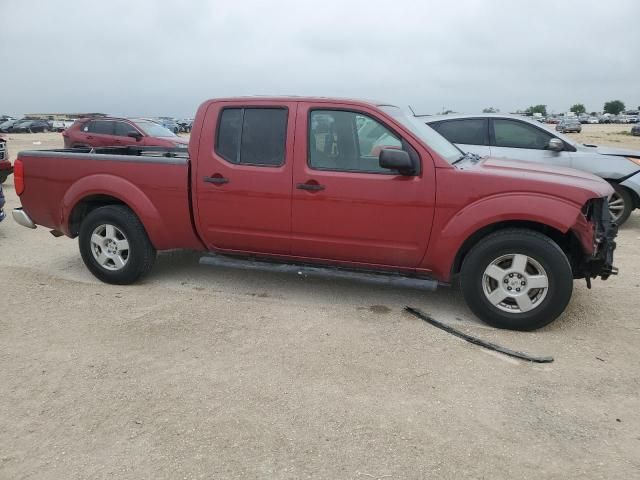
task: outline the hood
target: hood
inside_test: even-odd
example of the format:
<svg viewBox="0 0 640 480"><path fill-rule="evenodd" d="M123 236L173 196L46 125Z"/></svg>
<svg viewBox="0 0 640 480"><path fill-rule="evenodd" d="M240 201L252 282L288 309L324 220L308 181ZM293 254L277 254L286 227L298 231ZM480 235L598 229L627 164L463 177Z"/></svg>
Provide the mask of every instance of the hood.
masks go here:
<svg viewBox="0 0 640 480"><path fill-rule="evenodd" d="M640 151L636 150L632 150L615 148L604 146L599 146L594 149L599 153L603 155L626 156L636 157L640 158ZM592 147L586 147L591 149Z"/></svg>
<svg viewBox="0 0 640 480"><path fill-rule="evenodd" d="M178 136L170 140L174 143L176 143L188 145L190 140L183 137Z"/></svg>
<svg viewBox="0 0 640 480"><path fill-rule="evenodd" d="M509 181L508 186L512 189L553 195L572 201L581 205L591 198L608 196L612 194L613 190L607 182L596 176L586 172L557 166L499 158L487 157L478 162L473 168L477 168L483 173L498 177L501 182Z"/></svg>

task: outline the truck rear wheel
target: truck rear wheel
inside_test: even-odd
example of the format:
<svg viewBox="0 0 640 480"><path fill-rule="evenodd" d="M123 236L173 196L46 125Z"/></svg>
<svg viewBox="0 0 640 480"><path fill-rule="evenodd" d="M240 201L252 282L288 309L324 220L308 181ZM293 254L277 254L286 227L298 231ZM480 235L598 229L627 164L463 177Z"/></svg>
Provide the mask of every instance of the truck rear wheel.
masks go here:
<svg viewBox="0 0 640 480"><path fill-rule="evenodd" d="M134 282L149 272L153 265L156 255L156 251L149 239L143 225L135 214L129 208L119 205L110 205L95 209L86 216L81 225L79 235L79 248L83 261L92 274L102 281L107 283L124 285Z"/></svg>
<svg viewBox="0 0 640 480"><path fill-rule="evenodd" d="M520 229L508 229L491 234L475 245L465 258L462 266L460 279L462 292L469 307L481 320L495 327L516 330L534 330L552 322L564 311L572 295L573 281L572 271L568 258L558 245L548 237L532 230Z"/></svg>

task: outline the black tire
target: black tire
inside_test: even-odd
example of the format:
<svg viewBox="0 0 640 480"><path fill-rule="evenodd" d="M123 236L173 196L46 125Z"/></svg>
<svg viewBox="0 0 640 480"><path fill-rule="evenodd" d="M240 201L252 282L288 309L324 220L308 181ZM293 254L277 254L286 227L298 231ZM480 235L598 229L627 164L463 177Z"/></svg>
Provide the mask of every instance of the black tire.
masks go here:
<svg viewBox="0 0 640 480"><path fill-rule="evenodd" d="M622 211L615 211L611 210L612 217L617 225L621 226L627 221L635 207L632 195L626 188L614 182L608 182L615 191L616 196L612 197L609 201L616 201L621 200L623 204L622 207Z"/></svg>
<svg viewBox="0 0 640 480"><path fill-rule="evenodd" d="M524 229L506 229L491 234L476 244L466 256L461 269L460 282L463 295L468 305L475 315L488 324L498 328L526 331L538 329L550 323L562 314L571 298L573 286L573 274L568 258L559 246L548 237L535 231ZM486 293L486 284L492 280L485 276L485 270L496 260L513 254L525 255L540 265L545 271L548 284L545 296L538 297L539 304L528 311L506 311L490 302ZM509 308L508 302L513 302L514 308L519 308L515 300L507 298L501 308ZM542 295L542 290L531 289L527 296ZM504 283L511 280L507 268ZM502 283L495 281L496 289L503 288ZM525 268L534 269L533 263L527 263Z"/></svg>
<svg viewBox="0 0 640 480"><path fill-rule="evenodd" d="M79 234L79 248L83 261L92 274L103 282L122 285L131 284L145 275L152 269L156 256L156 251L149 239L144 227L134 212L124 205L111 205L98 208L89 213L82 222ZM128 244L126 263L119 269L115 270L107 268L100 264L95 256L91 238L95 230L106 224L116 227L123 235Z"/></svg>

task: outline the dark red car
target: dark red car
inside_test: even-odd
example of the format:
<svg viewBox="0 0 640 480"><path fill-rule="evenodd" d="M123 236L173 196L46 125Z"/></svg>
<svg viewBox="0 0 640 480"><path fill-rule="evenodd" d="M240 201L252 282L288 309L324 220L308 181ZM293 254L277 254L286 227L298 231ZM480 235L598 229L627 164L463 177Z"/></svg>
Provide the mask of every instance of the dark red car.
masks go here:
<svg viewBox="0 0 640 480"><path fill-rule="evenodd" d="M65 148L92 147L125 146L133 145L137 146L178 147L188 148L188 140L180 137L164 127L150 120L142 119L132 119L105 117L99 118L90 118L79 120L62 133L64 140Z"/></svg>
<svg viewBox="0 0 640 480"><path fill-rule="evenodd" d="M12 172L14 170L10 161L6 144L6 139L0 135L0 184L5 182L7 178Z"/></svg>
<svg viewBox="0 0 640 480"><path fill-rule="evenodd" d="M542 327L562 313L571 298L574 278L606 278L617 272L613 264L616 229L610 218L607 199L614 191L606 181L583 171L499 158L482 158L464 153L421 121L388 104L321 98L259 98L213 99L202 104L197 113L188 150L128 147L20 152L14 166L14 184L22 205L11 212L17 223L33 229L37 224L78 239L81 255L89 270L99 279L114 284L131 284L151 269L158 250L187 249L214 252L202 260L226 268L231 266L375 280L387 284L418 281L427 289L458 280L471 310L488 323L504 328L527 330Z"/></svg>

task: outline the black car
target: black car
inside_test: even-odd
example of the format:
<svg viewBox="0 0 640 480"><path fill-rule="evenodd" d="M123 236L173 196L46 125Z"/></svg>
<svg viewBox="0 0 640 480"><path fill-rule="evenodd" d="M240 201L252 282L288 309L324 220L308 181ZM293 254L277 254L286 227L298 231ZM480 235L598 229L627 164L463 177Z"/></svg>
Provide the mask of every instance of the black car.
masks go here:
<svg viewBox="0 0 640 480"><path fill-rule="evenodd" d="M631 135L638 136L640 136L640 123L636 123L631 129Z"/></svg>
<svg viewBox="0 0 640 480"><path fill-rule="evenodd" d="M48 132L52 130L52 126L49 122L42 120L25 120L15 124L11 127L9 131L13 133L31 133Z"/></svg>
<svg viewBox="0 0 640 480"><path fill-rule="evenodd" d="M0 122L0 132L7 133L9 132L12 127L21 121L13 119L11 120L7 120Z"/></svg>

